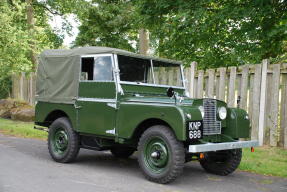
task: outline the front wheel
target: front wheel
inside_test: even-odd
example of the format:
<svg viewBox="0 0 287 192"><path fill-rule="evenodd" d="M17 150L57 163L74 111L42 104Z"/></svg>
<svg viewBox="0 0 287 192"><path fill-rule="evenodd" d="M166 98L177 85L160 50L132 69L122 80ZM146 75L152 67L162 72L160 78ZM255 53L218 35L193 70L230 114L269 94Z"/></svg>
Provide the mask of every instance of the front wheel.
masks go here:
<svg viewBox="0 0 287 192"><path fill-rule="evenodd" d="M212 152L205 153L205 155L204 159L200 160L201 165L207 172L223 176L227 175L235 171L239 165L241 161L242 154L242 150L240 149L235 149L231 150L226 150L222 151Z"/></svg>
<svg viewBox="0 0 287 192"><path fill-rule="evenodd" d="M63 163L67 163L72 161L76 158L79 151L79 138L78 134L74 131L69 120L65 117L62 117L57 119L53 122L49 128L48 142L48 146L49 152L51 156L55 161Z"/></svg>
<svg viewBox="0 0 287 192"><path fill-rule="evenodd" d="M182 172L185 160L185 155L183 143L179 142L176 138L174 134L168 127L160 125L156 125L158 126L153 126L146 130L141 137L138 146L138 159L140 167L143 173L148 180L159 183L168 183L172 181L178 177Z"/></svg>

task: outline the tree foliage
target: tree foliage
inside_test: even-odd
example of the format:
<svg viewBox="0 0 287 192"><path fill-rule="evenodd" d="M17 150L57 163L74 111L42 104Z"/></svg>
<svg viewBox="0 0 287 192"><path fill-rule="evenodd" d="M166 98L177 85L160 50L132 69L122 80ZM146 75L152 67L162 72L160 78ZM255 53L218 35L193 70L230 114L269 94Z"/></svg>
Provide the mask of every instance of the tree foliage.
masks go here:
<svg viewBox="0 0 287 192"><path fill-rule="evenodd" d="M137 13L133 4L132 1L126 0L94 0L89 2L88 8L84 11L78 14L79 19L81 23L79 30L80 31L77 37L75 42L75 46L103 46L114 47L124 49L131 51L137 51L136 46L137 37L138 33L137 17Z"/></svg>
<svg viewBox="0 0 287 192"><path fill-rule="evenodd" d="M234 65L238 65L248 63L257 63L266 58L276 58L284 54L287 37L287 2L283 0L212 0L191 1L179 0L174 1L154 0L139 0L139 11L154 36L159 39L159 43L157 47L157 52L164 56L187 61L195 60L205 67L212 67Z"/></svg>
<svg viewBox="0 0 287 192"><path fill-rule="evenodd" d="M91 0L86 10L80 13L80 19L81 23L79 36L76 38L75 46L91 45L108 46L137 51L136 46L138 28L139 29L143 27L150 31L151 47L156 55L163 57L182 60L188 63L195 60L199 62L202 67L213 67L234 65L238 65L248 63L257 63L266 58L270 58L276 61L283 61L286 57L287 25L287 4L285 0L208 0L195 1L177 0L172 1L158 0L138 0L134 1L126 0Z"/></svg>
<svg viewBox="0 0 287 192"><path fill-rule="evenodd" d="M33 28L33 38L29 32L26 12L28 0L0 0L0 91L3 90L3 85L9 84L9 77L13 72L28 71L33 70L29 56L29 52L40 53L43 49L58 48L62 46L64 35L58 31L53 30L49 24L49 19L54 15L60 15L66 23L61 30L68 32L72 29L66 18L67 14L76 14L81 24L74 46L106 46L120 48L138 53L138 29L148 29L150 33L150 47L155 55L172 59L181 60L187 63L197 61L202 68L223 66L238 65L249 63L259 63L262 59L269 58L274 62L287 62L287 0L190 0L175 0L171 1L157 0L31 0L34 11L35 24ZM34 46L30 46L32 41Z"/></svg>
<svg viewBox="0 0 287 192"><path fill-rule="evenodd" d="M35 25L33 29L33 37L29 32L29 28L27 22L27 4L25 0L10 0L4 1L0 1L0 76L0 91L2 97L7 96L11 85L10 77L12 73L19 72L28 72L33 70L33 66L29 54L31 51L37 54L41 52L44 49L57 48L62 45L63 37L58 35L51 27L48 22L51 13L46 9L55 10L45 1L39 1L33 0L33 4ZM35 46L31 47L31 41Z"/></svg>

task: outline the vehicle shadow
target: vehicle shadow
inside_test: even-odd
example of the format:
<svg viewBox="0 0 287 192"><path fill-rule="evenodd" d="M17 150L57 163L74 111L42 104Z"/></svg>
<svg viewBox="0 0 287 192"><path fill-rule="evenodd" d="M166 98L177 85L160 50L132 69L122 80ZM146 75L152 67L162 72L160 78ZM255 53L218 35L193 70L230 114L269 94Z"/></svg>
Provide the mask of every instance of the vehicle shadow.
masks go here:
<svg viewBox="0 0 287 192"><path fill-rule="evenodd" d="M128 172L129 176L137 177L141 179L145 179L141 172L137 159L137 151L130 157L126 159L114 157L110 152L87 151L81 149L81 152L78 157L76 161L73 165L74 166L75 164L82 167L87 167L91 169L99 170L107 172L113 172L119 174L126 175ZM198 162L191 162L185 164L184 171L180 178L171 183L175 185L186 182L190 184L190 180L199 180L206 176L205 172L200 166Z"/></svg>

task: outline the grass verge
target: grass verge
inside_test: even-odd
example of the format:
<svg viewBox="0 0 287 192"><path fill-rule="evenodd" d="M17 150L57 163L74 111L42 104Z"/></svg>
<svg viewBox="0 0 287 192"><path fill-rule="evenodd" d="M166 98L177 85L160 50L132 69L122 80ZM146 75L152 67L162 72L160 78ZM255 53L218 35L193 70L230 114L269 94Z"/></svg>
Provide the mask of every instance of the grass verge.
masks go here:
<svg viewBox="0 0 287 192"><path fill-rule="evenodd" d="M239 169L245 171L266 175L278 176L287 178L287 150L279 148L263 147L255 148L255 152L251 153L250 148L243 149L243 157ZM46 140L47 136L47 133L43 131L33 129L34 123L29 123L4 119L0 118L0 133L7 135L11 135L20 137L31 138Z"/></svg>
<svg viewBox="0 0 287 192"><path fill-rule="evenodd" d="M241 163L239 167L240 170L242 170L265 175L269 175L283 177L287 178L287 150L281 149L283 148L267 147L257 147L259 148L255 148L255 152L252 153L249 148L243 149L243 155Z"/></svg>
<svg viewBox="0 0 287 192"><path fill-rule="evenodd" d="M14 121L7 119L0 118L0 133L4 134L5 135L18 136L16 137L32 138L39 139L43 140L47 138L47 133L43 131L37 130L32 127L34 127L34 123L32 122L28 122Z"/></svg>

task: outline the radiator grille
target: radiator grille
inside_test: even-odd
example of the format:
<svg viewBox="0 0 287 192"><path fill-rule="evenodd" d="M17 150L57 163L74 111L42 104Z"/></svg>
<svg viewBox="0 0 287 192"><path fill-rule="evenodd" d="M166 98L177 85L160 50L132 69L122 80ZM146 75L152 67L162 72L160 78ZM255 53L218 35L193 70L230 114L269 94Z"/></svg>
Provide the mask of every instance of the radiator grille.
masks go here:
<svg viewBox="0 0 287 192"><path fill-rule="evenodd" d="M212 99L204 99L203 102L204 111L203 126L203 133L204 135L208 135L221 134L221 122L219 121L217 121L217 113L216 100Z"/></svg>

